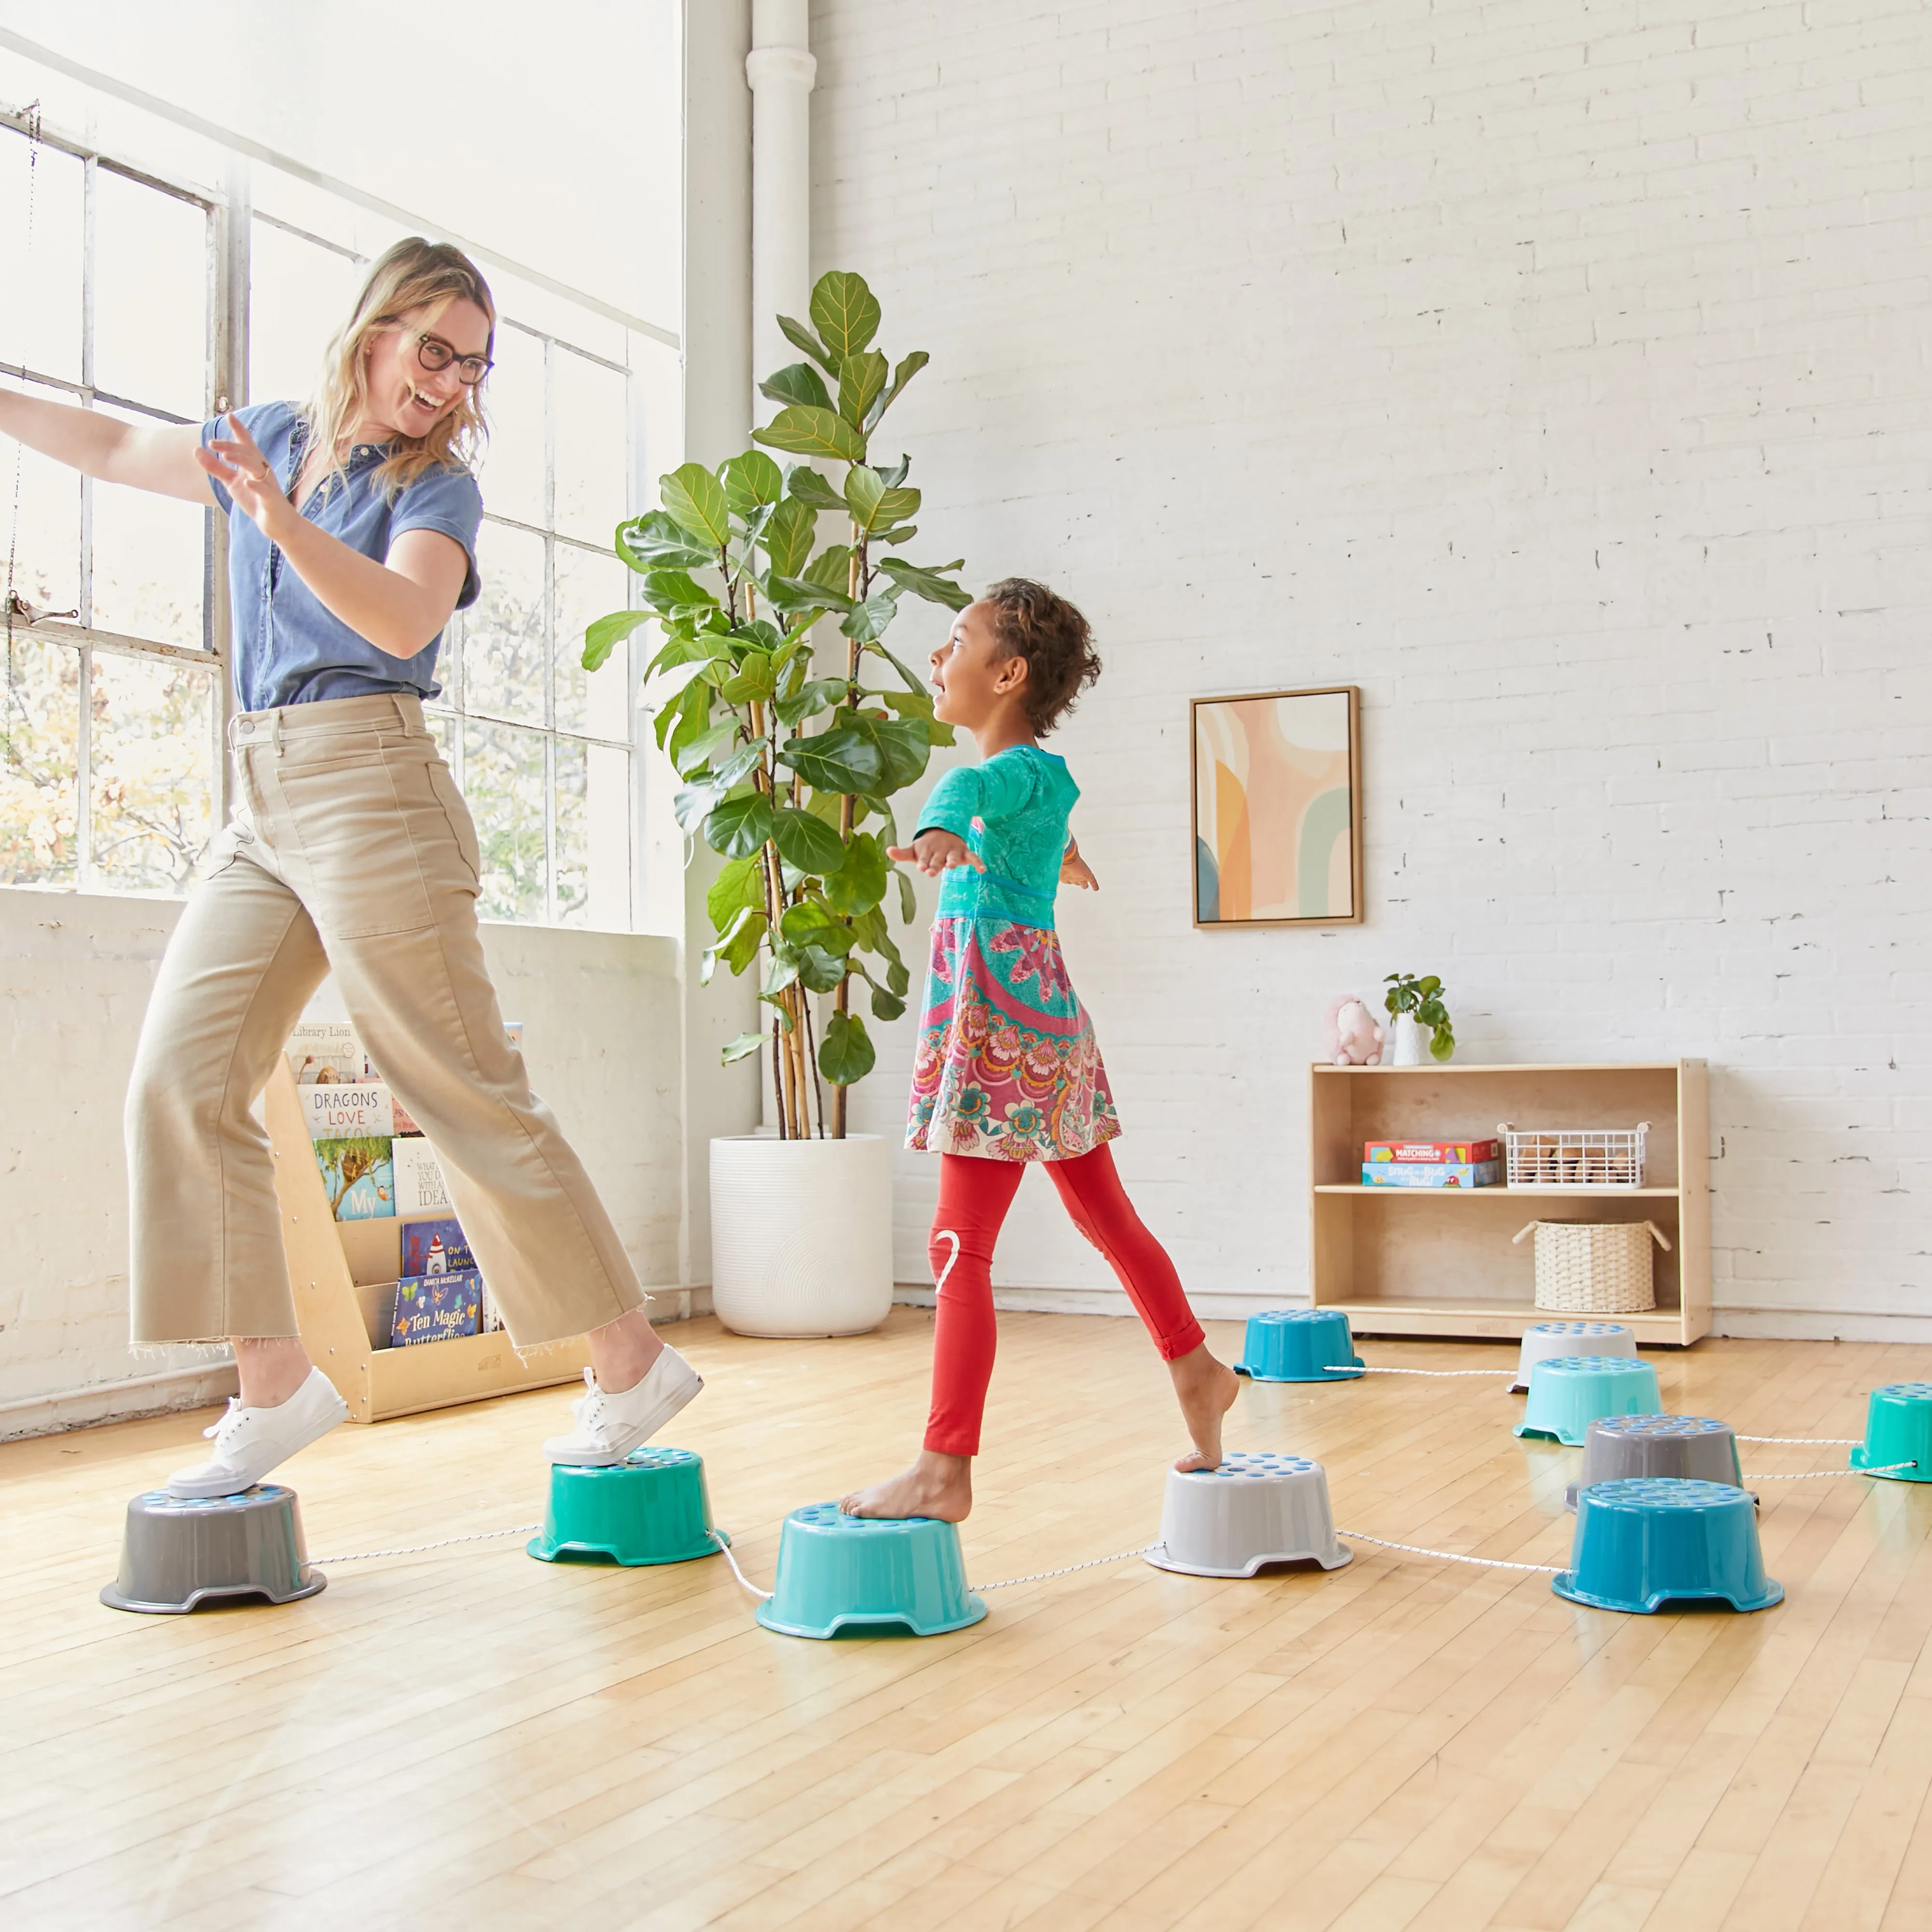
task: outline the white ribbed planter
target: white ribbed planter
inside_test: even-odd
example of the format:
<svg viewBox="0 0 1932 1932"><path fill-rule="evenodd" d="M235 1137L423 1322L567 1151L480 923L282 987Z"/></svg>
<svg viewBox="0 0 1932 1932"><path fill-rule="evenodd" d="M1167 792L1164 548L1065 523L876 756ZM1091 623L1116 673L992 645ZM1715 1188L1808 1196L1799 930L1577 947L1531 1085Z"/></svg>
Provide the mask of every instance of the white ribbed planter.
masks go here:
<svg viewBox="0 0 1932 1932"><path fill-rule="evenodd" d="M787 1141L762 1136L719 1137L710 1143L713 1306L723 1325L737 1334L762 1337L812 1337L860 1334L877 1327L890 1311L892 1295L891 1147L884 1136Z"/></svg>

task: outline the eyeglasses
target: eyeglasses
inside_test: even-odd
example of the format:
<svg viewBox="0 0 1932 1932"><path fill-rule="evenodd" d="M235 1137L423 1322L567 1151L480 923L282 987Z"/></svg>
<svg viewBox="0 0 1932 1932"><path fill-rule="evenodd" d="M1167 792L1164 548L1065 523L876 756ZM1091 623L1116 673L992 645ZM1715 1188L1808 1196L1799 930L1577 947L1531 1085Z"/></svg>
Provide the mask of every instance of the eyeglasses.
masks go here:
<svg viewBox="0 0 1932 1932"><path fill-rule="evenodd" d="M417 358L421 366L431 373L440 372L454 364L462 386L472 388L478 385L494 364L490 358L478 355L460 355L454 345L432 334L423 334L418 337Z"/></svg>

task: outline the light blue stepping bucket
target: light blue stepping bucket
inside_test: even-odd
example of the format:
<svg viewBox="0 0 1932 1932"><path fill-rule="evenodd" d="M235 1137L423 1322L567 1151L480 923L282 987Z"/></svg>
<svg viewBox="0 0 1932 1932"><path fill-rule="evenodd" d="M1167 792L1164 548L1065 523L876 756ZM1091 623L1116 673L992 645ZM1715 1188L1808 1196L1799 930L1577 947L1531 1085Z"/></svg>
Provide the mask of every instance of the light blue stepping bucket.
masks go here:
<svg viewBox="0 0 1932 1932"><path fill-rule="evenodd" d="M1252 1314L1245 1327L1242 1359L1235 1366L1237 1372L1260 1382L1324 1382L1358 1378L1364 1365L1354 1349L1347 1315L1340 1310L1284 1310Z"/></svg>
<svg viewBox="0 0 1932 1932"><path fill-rule="evenodd" d="M1932 1482L1932 1383L1911 1382L1882 1386L1870 1393L1865 1440L1850 1451L1850 1466L1855 1469L1886 1469L1888 1479L1915 1482ZM1890 1466L1912 1462L1917 1466L1898 1469Z"/></svg>
<svg viewBox="0 0 1932 1932"><path fill-rule="evenodd" d="M1662 1407L1655 1371L1649 1364L1622 1357L1586 1355L1550 1358L1533 1364L1524 1420L1513 1430L1515 1436L1551 1438L1572 1447L1584 1446L1589 1423L1606 1416L1657 1413Z"/></svg>
<svg viewBox="0 0 1932 1932"><path fill-rule="evenodd" d="M712 1525L702 1458L688 1450L647 1446L635 1450L624 1462L604 1468L554 1465L542 1532L526 1546L528 1554L542 1562L599 1562L631 1568L672 1564L716 1554L725 1539Z"/></svg>
<svg viewBox="0 0 1932 1932"><path fill-rule="evenodd" d="M952 1524L929 1519L869 1519L846 1515L830 1502L792 1510L783 1522L773 1594L754 1613L759 1623L776 1632L800 1637L829 1640L842 1634L932 1636L964 1628L986 1617L986 1605L968 1588L957 1529Z"/></svg>
<svg viewBox="0 0 1932 1932"><path fill-rule="evenodd" d="M1729 1485L1684 1479L1634 1478L1593 1484L1580 1490L1570 1568L1552 1579L1555 1593L1575 1603L1629 1613L1650 1615L1672 1600L1721 1600L1742 1612L1765 1609L1783 1600L1783 1587L1766 1575L1753 1500L1742 1490Z"/></svg>

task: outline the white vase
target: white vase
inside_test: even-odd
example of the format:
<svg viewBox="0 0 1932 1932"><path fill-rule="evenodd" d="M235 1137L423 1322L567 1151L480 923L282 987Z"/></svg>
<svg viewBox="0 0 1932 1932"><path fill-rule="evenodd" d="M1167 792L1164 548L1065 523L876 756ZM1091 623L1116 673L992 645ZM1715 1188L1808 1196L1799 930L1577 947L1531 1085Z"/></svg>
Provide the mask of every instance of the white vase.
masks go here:
<svg viewBox="0 0 1932 1932"><path fill-rule="evenodd" d="M793 1338L856 1334L878 1327L890 1312L892 1297L891 1148L884 1136L783 1141L768 1136L720 1136L710 1143L713 1306L722 1323L733 1332L753 1336Z"/></svg>
<svg viewBox="0 0 1932 1932"><path fill-rule="evenodd" d="M1424 1028L1412 1014L1402 1013L1395 1016L1393 1064L1398 1066L1420 1066L1428 1062L1427 1040L1431 1030Z"/></svg>

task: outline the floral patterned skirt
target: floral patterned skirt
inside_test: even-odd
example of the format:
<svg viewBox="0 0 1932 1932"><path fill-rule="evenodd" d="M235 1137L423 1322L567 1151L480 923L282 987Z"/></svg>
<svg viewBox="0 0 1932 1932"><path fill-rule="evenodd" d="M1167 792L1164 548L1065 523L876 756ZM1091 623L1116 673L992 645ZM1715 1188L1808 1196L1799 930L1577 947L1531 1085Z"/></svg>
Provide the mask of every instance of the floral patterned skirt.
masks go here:
<svg viewBox="0 0 1932 1932"><path fill-rule="evenodd" d="M1014 1160L1072 1159L1090 1152L1121 1131L1093 1028L1070 983L1054 930L1003 920L943 918L935 922L911 1094L907 1144L916 1149Z"/></svg>

